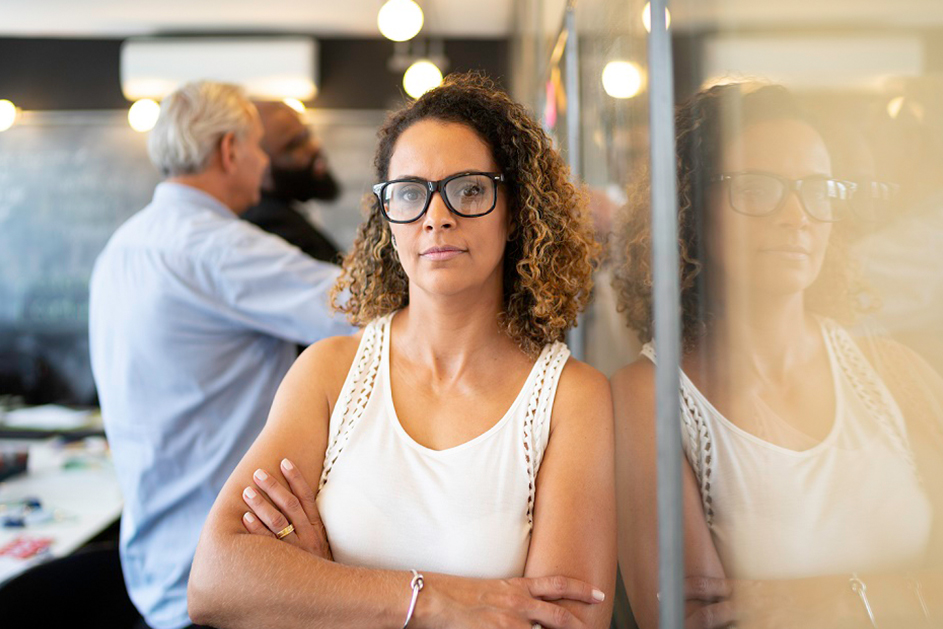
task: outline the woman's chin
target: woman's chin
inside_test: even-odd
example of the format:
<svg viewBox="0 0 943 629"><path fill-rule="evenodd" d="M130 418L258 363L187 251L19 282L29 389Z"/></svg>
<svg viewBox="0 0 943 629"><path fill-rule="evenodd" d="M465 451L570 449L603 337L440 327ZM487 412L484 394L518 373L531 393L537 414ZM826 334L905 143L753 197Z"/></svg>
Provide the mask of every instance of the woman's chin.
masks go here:
<svg viewBox="0 0 943 629"><path fill-rule="evenodd" d="M780 272L759 279L753 284L752 289L756 294L768 297L776 296L781 297L788 297L804 293L814 282L817 275L812 273L797 271L792 273Z"/></svg>
<svg viewBox="0 0 943 629"><path fill-rule="evenodd" d="M458 296L465 293L474 292L477 287L481 291L481 287L469 282L467 277L462 277L458 274L448 273L439 273L434 277L424 277L422 280L413 282L414 285L427 295L434 298L445 298Z"/></svg>

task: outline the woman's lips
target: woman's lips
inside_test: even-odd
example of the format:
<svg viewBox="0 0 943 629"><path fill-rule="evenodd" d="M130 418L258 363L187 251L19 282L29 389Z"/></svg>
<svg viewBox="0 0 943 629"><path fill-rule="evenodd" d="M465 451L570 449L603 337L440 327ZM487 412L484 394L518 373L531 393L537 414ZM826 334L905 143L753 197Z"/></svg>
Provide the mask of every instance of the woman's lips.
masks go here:
<svg viewBox="0 0 943 629"><path fill-rule="evenodd" d="M424 251L419 255L426 259L436 261L442 261L452 259L466 252L464 250L453 247L434 247Z"/></svg>
<svg viewBox="0 0 943 629"><path fill-rule="evenodd" d="M806 259L810 257L811 253L808 249L800 246L795 246L786 245L786 246L769 247L760 251L763 253L771 254L791 259Z"/></svg>

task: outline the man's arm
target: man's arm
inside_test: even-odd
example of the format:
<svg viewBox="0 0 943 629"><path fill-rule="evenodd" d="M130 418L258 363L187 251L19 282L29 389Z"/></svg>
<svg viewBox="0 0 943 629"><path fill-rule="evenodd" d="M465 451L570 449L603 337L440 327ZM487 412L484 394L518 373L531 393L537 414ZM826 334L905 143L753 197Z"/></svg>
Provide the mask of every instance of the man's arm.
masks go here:
<svg viewBox="0 0 943 629"><path fill-rule="evenodd" d="M315 260L278 238L245 223L235 221L226 228L232 231L232 237L206 272L213 276L223 315L241 324L302 345L308 345L329 336L350 334L354 329L339 313L334 313L329 304L329 294L341 270L335 265Z"/></svg>

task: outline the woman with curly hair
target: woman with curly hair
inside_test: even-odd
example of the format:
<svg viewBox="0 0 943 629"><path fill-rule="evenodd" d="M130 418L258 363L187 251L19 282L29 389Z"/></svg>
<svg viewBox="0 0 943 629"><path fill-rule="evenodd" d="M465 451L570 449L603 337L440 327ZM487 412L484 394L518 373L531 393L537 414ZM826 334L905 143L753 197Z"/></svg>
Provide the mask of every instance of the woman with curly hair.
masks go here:
<svg viewBox="0 0 943 629"><path fill-rule="evenodd" d="M679 107L676 116L682 338L681 385L685 567L688 627L914 627L939 620L941 527L931 514L942 507L939 438L939 377L910 351L886 341L856 339L845 325L856 307L864 303L841 248L840 221L848 221L853 183L833 178L829 154L820 134L783 87L734 84L704 90ZM658 623L654 364L650 228L647 203L635 204L624 232L623 262L617 285L629 324L647 343L640 358L614 375L621 565L632 607L641 629L654 629ZM904 393L901 383L923 383L921 396Z"/></svg>
<svg viewBox="0 0 943 629"><path fill-rule="evenodd" d="M508 627L608 627L615 574L615 506L610 393L604 376L572 358L562 340L588 299L596 249L579 191L568 181L568 170L535 120L488 81L476 75L458 75L390 117L379 133L374 196L336 289L345 296L339 308L364 329L355 337L329 339L312 346L299 358L279 389L266 427L222 491L203 530L189 585L189 608L193 621L226 627Z"/></svg>

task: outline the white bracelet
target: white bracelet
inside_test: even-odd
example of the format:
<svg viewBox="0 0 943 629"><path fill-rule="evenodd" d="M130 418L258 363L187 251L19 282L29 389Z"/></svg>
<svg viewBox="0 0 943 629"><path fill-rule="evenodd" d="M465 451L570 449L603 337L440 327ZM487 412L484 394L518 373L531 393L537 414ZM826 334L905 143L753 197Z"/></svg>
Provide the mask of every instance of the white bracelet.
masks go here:
<svg viewBox="0 0 943 629"><path fill-rule="evenodd" d="M412 591L411 598L406 618L402 629L406 629L412 618L418 598L419 593L424 587L423 575L419 573L415 570L411 570L413 576L410 583L410 587Z"/></svg>
<svg viewBox="0 0 943 629"><path fill-rule="evenodd" d="M866 593L867 588L864 582L858 577L856 573L853 573L850 580L851 589L861 599L873 628L878 629L878 627Z"/></svg>

